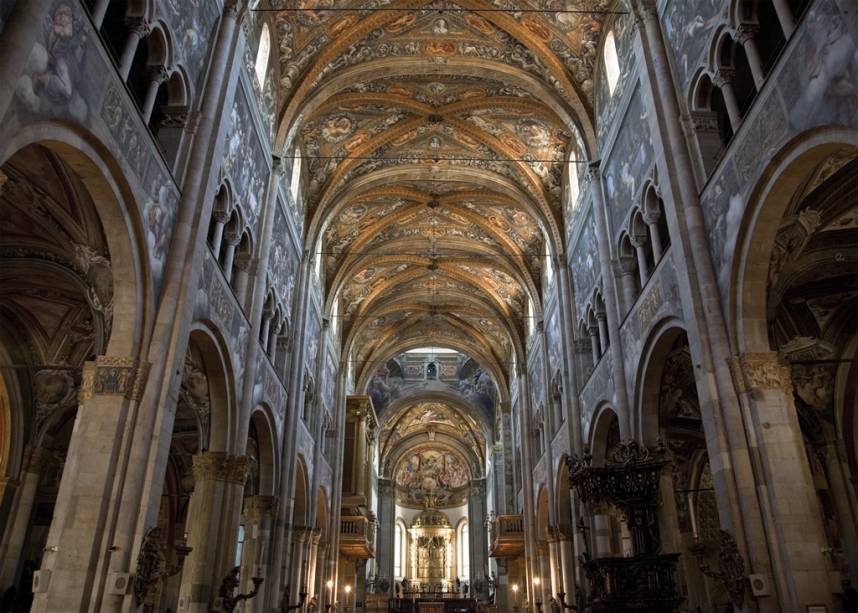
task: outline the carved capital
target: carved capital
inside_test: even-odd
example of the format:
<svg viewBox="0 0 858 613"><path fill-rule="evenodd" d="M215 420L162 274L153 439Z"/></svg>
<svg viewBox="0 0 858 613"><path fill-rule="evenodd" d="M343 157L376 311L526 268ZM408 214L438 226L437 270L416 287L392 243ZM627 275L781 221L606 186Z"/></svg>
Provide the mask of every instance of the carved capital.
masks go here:
<svg viewBox="0 0 858 613"><path fill-rule="evenodd" d="M752 41L760 29L759 26L748 24L741 24L736 31L735 38L738 43L744 46L748 42Z"/></svg>
<svg viewBox="0 0 858 613"><path fill-rule="evenodd" d="M653 225L657 224L661 217L661 211L657 208L653 208L642 212L642 217L644 221L647 225Z"/></svg>
<svg viewBox="0 0 858 613"><path fill-rule="evenodd" d="M789 366L778 358L778 354L773 352L766 352L762 353L747 353L733 358L731 365L734 381L740 394L756 389L780 389L790 394L792 393L792 385Z"/></svg>
<svg viewBox="0 0 858 613"><path fill-rule="evenodd" d="M620 275L623 276L633 275L635 271L635 266L637 261L636 258L630 255L621 255L616 258L617 269Z"/></svg>
<svg viewBox="0 0 858 613"><path fill-rule="evenodd" d="M721 67L716 72L712 80L713 84L722 89L724 86L732 84L735 78L735 69L728 67Z"/></svg>
<svg viewBox="0 0 858 613"><path fill-rule="evenodd" d="M157 66L152 66L147 69L147 74L150 78L152 83L156 83L160 85L165 82L169 79L170 75L165 66L161 65Z"/></svg>
<svg viewBox="0 0 858 613"><path fill-rule="evenodd" d="M137 16L126 17L125 22L131 33L141 39L143 39L151 33L151 23L146 18Z"/></svg>
<svg viewBox="0 0 858 613"><path fill-rule="evenodd" d="M629 238L630 242L635 249L641 248L645 246L648 239L648 235L644 233L629 233Z"/></svg>
<svg viewBox="0 0 858 613"><path fill-rule="evenodd" d="M233 455L223 452L203 452L193 456L193 472L196 482L209 481L219 481L244 485L250 473L252 459L245 455Z"/></svg>
<svg viewBox="0 0 858 613"><path fill-rule="evenodd" d="M245 498L244 503L244 517L246 521L257 521L273 518L277 510L279 498L275 496L268 496L258 495Z"/></svg>

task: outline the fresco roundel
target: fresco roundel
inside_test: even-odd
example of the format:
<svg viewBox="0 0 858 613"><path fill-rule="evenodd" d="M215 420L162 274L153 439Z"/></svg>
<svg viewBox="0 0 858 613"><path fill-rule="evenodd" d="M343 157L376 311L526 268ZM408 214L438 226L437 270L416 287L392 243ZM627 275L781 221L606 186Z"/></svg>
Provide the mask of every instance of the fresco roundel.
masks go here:
<svg viewBox="0 0 858 613"><path fill-rule="evenodd" d="M469 471L463 461L457 456L444 449L427 447L422 447L410 451L403 456L395 471L395 479L398 503L407 506L440 508L458 506L466 502Z"/></svg>

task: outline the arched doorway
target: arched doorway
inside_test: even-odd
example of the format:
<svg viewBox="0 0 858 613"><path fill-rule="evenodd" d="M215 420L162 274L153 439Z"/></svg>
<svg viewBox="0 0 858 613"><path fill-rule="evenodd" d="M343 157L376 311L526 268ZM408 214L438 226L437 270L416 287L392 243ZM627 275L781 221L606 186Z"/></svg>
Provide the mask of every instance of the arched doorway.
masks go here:
<svg viewBox="0 0 858 613"><path fill-rule="evenodd" d="M853 131L833 130L800 136L773 159L777 160L755 191L739 241L731 306L737 316L732 340L740 357L737 366L751 393L743 398L762 420L782 419L785 425L784 441L794 449L788 460L761 458L775 480L770 494L777 496L778 487L813 492L807 504L774 505L775 516L805 527L792 539L806 541L813 551L821 551L811 579L820 603L858 580L858 517L856 513L856 403L855 350L858 340L853 319L858 305L854 291L858 261L858 205L855 201L858 137ZM761 449L776 448L767 429L759 429ZM777 381L754 376L763 367L778 375Z"/></svg>
<svg viewBox="0 0 858 613"><path fill-rule="evenodd" d="M18 608L29 608L32 573L41 565L76 418L84 364L107 352L116 311L128 316L127 305L114 304L114 249L124 256L123 233L118 225L106 233L104 212L109 225L118 214L102 173L79 151L58 143L25 145L0 167L0 313L0 463L4 485L0 487L0 588ZM133 273L126 282L134 285ZM128 338L124 331L116 337Z"/></svg>

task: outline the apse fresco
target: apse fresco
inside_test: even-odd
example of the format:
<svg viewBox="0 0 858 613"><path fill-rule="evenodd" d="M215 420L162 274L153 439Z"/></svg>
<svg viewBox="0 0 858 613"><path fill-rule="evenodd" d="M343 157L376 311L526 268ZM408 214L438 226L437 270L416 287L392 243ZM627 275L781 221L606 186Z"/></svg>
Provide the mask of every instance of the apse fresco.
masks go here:
<svg viewBox="0 0 858 613"><path fill-rule="evenodd" d="M399 504L406 506L436 508L445 508L457 506L466 503L468 491L469 472L465 463L456 455L442 448L425 446L417 448L406 453L395 470L396 497Z"/></svg>

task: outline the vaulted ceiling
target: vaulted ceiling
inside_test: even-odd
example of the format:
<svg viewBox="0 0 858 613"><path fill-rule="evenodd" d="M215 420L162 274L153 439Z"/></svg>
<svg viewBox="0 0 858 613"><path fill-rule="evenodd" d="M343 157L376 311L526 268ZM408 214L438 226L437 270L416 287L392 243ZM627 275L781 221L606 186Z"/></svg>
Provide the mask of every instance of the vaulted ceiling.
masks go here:
<svg viewBox="0 0 858 613"><path fill-rule="evenodd" d="M501 384L513 355L522 356L530 305L539 316L542 274L549 255L562 253L562 188L570 146L593 148L593 70L599 38L613 0L480 0L434 1L268 0L267 7L279 39L279 127L276 147L288 156L297 144L305 160L309 248L321 236L325 257L327 309L339 300L345 351L358 363L357 380L399 351L428 342L467 353L491 369Z"/></svg>

